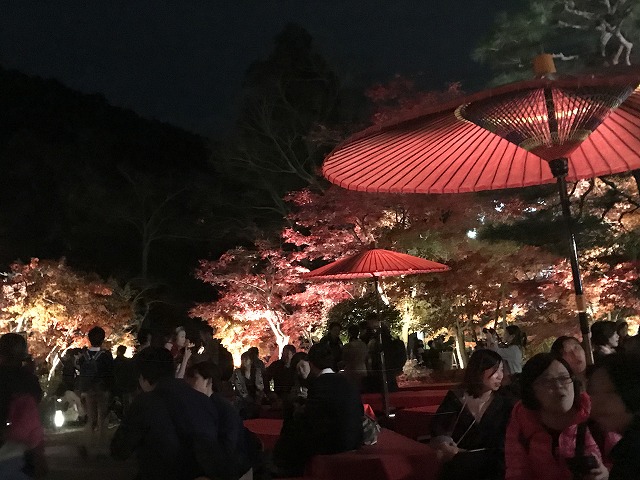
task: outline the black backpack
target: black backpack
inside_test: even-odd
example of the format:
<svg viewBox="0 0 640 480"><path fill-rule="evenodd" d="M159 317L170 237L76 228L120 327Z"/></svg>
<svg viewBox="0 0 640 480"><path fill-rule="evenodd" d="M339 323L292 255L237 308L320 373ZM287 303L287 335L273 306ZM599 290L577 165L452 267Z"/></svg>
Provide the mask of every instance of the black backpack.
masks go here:
<svg viewBox="0 0 640 480"><path fill-rule="evenodd" d="M83 353L82 360L79 367L79 387L81 392L87 392L95 389L98 385L100 380L98 376L99 371L98 364L98 360L105 352L102 350L96 352L86 351Z"/></svg>

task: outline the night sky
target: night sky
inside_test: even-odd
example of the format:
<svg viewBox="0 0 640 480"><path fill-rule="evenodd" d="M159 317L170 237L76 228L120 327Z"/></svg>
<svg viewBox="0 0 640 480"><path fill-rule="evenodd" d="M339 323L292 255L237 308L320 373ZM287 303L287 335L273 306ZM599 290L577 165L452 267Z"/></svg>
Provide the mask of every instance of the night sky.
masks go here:
<svg viewBox="0 0 640 480"><path fill-rule="evenodd" d="M245 70L252 61L265 57L271 50L273 37L290 21L306 28L314 38L316 46L336 69L342 78L365 85L387 79L395 73L424 75L430 88L443 88L447 82L460 80L467 91L480 88L487 73L470 59L474 47L490 27L497 12L518 3L514 0L300 0L296 1L264 0L108 0L104 2L24 0L3 0L0 18L0 64L26 73L59 80L69 87L87 93L102 93L112 105L130 108L146 117L168 122L214 138L231 124Z"/></svg>

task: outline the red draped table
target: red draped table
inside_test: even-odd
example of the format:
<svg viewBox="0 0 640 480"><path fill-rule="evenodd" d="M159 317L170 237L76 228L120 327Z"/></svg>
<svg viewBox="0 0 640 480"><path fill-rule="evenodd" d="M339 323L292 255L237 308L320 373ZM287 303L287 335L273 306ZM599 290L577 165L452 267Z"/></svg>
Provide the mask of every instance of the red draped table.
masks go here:
<svg viewBox="0 0 640 480"><path fill-rule="evenodd" d="M379 435L377 444L369 446L363 446L360 450L330 455L318 455L313 457L307 465L304 476L305 479L320 480L348 479L355 480L436 480L438 471L438 464L435 451L428 446L412 440L390 430L382 429ZM272 419L253 419L245 421L245 426L259 436L265 445L265 449L273 448L280 432L282 420Z"/></svg>

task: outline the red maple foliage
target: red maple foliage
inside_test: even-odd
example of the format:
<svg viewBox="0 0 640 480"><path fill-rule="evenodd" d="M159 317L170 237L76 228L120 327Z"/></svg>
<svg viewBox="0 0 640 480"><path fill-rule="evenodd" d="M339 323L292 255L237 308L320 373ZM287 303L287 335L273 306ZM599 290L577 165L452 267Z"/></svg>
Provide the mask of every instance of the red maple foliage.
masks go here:
<svg viewBox="0 0 640 480"><path fill-rule="evenodd" d="M75 271L66 265L64 260L57 261L33 259L27 264L15 262L7 273L3 274L0 304L0 332L26 332L30 352L36 361L51 368L57 364L58 355L71 346L87 346L86 333L94 326L101 326L107 331L107 346L122 343L133 346L133 339L126 329L133 322L135 315L129 293L121 288L114 282L105 282L96 275Z"/></svg>

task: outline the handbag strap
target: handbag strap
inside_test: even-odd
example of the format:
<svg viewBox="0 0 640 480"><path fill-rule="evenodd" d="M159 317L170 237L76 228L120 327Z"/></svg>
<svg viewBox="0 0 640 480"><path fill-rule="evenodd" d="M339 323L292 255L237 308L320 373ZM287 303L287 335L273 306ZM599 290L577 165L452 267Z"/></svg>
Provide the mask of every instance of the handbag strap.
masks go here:
<svg viewBox="0 0 640 480"><path fill-rule="evenodd" d="M584 456L585 450L585 443L587 426L587 422L582 422L577 425L576 434L576 440L574 456L575 458L579 458ZM574 475L574 480L580 480L583 478L581 474L575 471Z"/></svg>
<svg viewBox="0 0 640 480"><path fill-rule="evenodd" d="M585 448L585 443L587 426L587 422L583 422L577 425L575 453L574 452L575 457L580 457L584 456Z"/></svg>

